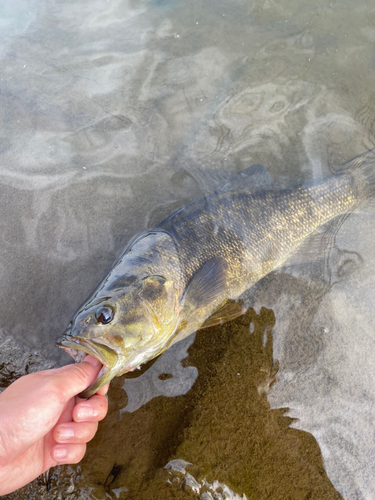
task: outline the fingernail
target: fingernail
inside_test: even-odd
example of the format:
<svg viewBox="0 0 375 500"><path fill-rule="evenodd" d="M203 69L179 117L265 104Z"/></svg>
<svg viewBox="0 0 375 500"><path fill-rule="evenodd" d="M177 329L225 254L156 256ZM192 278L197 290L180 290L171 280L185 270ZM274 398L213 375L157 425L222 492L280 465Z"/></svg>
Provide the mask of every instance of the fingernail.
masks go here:
<svg viewBox="0 0 375 500"><path fill-rule="evenodd" d="M68 453L67 454L67 449L63 447L55 447L53 450L53 458L58 461L63 459L67 457Z"/></svg>
<svg viewBox="0 0 375 500"><path fill-rule="evenodd" d="M68 427L62 427L58 429L58 433L60 437L60 438L67 439L74 437L74 431L72 428Z"/></svg>
<svg viewBox="0 0 375 500"><path fill-rule="evenodd" d="M97 412L93 410L90 406L80 406L77 412L77 417L81 420L85 420L85 419L97 416Z"/></svg>

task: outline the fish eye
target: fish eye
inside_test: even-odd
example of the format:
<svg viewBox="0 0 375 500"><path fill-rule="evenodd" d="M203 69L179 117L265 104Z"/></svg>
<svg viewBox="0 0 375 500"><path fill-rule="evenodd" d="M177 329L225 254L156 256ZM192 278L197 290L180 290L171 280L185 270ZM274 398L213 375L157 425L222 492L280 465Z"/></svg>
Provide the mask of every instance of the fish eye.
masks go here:
<svg viewBox="0 0 375 500"><path fill-rule="evenodd" d="M96 317L97 321L103 324L107 324L111 322L114 316L114 312L112 308L108 306L106 306L99 308L96 312Z"/></svg>

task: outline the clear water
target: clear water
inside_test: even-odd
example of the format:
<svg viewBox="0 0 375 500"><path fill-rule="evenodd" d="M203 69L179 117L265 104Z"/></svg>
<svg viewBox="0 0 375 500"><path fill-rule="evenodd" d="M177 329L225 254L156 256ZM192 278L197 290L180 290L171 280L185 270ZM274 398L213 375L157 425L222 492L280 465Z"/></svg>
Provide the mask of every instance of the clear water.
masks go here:
<svg viewBox="0 0 375 500"><path fill-rule="evenodd" d="M368 1L229 1L32 0L2 1L0 7L0 254L1 328L15 339L58 364L71 362L54 344L75 311L113 265L129 238L140 230L154 225L174 210L215 190L232 174L256 163L264 164L276 182L286 186L321 177L374 145L375 10ZM268 396L273 407L290 407L290 415L299 419L293 426L311 432L319 443L330 481L346 500L375 498L374 380L375 352L375 265L373 215L370 208L348 218L336 237L336 250L317 271L292 267L268 278L249 296L249 304L275 310L274 357L280 361L279 380ZM162 390L150 382L134 382L133 409L157 394L178 395L172 379L164 381ZM177 378L185 390L192 385L196 372L190 384Z"/></svg>

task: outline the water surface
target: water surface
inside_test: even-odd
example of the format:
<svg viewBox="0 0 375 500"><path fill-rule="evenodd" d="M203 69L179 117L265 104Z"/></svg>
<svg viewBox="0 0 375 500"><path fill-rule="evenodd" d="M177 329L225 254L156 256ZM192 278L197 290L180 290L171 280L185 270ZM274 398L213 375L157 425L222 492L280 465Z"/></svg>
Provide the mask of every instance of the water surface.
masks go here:
<svg viewBox="0 0 375 500"><path fill-rule="evenodd" d="M334 172L354 156L374 146L374 69L375 9L367 2L254 1L87 1L4 0L0 7L0 183L1 237L0 253L1 325L3 333L27 351L36 351L58 366L71 360L54 346L75 311L113 265L131 235L156 224L173 211L214 191L233 174L255 163L263 164L277 183L290 186ZM328 474L323 490L310 494L320 498L371 499L375 497L374 398L375 254L372 210L370 206L347 219L329 248L308 265L287 267L267 277L246 296L246 303L258 312L262 306L274 311L273 358L281 364L268 398L273 410L288 407L294 432L311 433L319 446L310 466ZM140 493L143 478L150 492L158 473L170 459L199 460L189 444L193 435L183 429L200 428L198 411L184 425L179 402L185 392L206 380L212 392L197 392L189 404L217 408L205 398L217 395L222 380L214 369L205 379L202 360L193 364L194 353L200 345L208 365L216 366L212 343L220 333L217 329L209 344L187 344L160 358L137 379L127 380L113 381L111 423L94 442L81 470L90 498L129 498ZM255 488L255 479L234 482L235 475L214 476L221 472L209 459L193 477L226 482L235 494L266 498L267 480ZM163 434L157 448L140 422L144 418L149 428L160 413L159 404L168 406L177 435ZM139 451L119 461L110 449L103 462L95 463L96 451L111 433L121 444ZM283 461L276 452L256 466L266 472ZM236 426L219 435L230 441L243 422L238 411ZM227 373L234 404L243 405ZM291 498L303 498L285 476L285 488L291 487ZM131 441L124 436L126 425L136 428ZM141 471L133 483L125 471ZM59 471L71 486L69 471ZM222 460L230 469L231 452ZM255 449L263 456L264 444ZM243 454L234 459L246 463ZM183 488L172 494L185 495ZM255 466L246 462L247 471Z"/></svg>

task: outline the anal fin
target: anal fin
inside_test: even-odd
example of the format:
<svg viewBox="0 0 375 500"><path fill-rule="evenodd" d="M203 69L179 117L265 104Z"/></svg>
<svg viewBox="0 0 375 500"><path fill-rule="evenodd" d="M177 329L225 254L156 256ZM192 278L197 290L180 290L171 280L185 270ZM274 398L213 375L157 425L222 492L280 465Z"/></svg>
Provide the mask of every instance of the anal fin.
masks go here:
<svg viewBox="0 0 375 500"><path fill-rule="evenodd" d="M326 258L330 251L335 245L336 236L339 230L351 213L350 212L337 216L337 217L316 229L313 233L306 237L299 247L282 263L280 267L285 267L313 263L319 260Z"/></svg>

